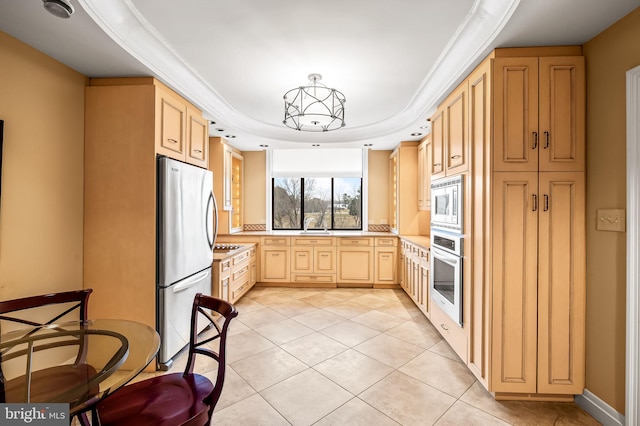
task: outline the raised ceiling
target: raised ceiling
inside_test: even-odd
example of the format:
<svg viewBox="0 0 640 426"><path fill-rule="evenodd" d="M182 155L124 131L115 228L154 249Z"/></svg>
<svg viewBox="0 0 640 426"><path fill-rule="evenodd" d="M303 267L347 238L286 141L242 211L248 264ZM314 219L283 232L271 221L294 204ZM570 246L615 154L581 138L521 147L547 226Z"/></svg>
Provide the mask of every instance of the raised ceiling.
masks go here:
<svg viewBox="0 0 640 426"><path fill-rule="evenodd" d="M400 141L421 139L429 131L426 119L453 86L494 47L582 44L639 5L640 0L449 0L399 0L395 1L327 0L322 2L273 0L209 1L199 0L71 0L77 12L67 21L46 13L40 0L0 0L0 29L90 77L155 76L196 104L212 122L210 135L228 137L232 144L243 150L261 149L260 145L300 148L316 144L328 147L360 147L367 143L378 149L390 149ZM343 92L347 98L345 120L347 125L342 129L324 133L298 132L282 125L284 106L282 96L288 90L306 83L310 73L322 74L324 83Z"/></svg>

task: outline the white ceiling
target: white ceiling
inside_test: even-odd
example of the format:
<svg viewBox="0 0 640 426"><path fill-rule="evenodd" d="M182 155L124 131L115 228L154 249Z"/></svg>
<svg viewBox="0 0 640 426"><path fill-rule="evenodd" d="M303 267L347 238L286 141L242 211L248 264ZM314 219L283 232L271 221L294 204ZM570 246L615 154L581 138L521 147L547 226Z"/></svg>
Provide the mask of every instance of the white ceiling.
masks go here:
<svg viewBox="0 0 640 426"><path fill-rule="evenodd" d="M449 91L494 47L582 44L640 5L640 0L377 0L326 0L322 2L279 0L238 0L234 1L192 0L71 0L76 12L67 21L46 13L40 0L0 0L0 29L90 77L154 75L202 109L206 117L216 123L210 126L211 136L228 136L232 144L243 150L257 150L262 143L274 148L298 148L318 144L327 147L360 147L370 142L374 149L390 149L402 140L420 140L428 131L426 119ZM346 94L345 128L324 133L299 132L283 126L284 92L305 84L310 73L322 73L323 83Z"/></svg>

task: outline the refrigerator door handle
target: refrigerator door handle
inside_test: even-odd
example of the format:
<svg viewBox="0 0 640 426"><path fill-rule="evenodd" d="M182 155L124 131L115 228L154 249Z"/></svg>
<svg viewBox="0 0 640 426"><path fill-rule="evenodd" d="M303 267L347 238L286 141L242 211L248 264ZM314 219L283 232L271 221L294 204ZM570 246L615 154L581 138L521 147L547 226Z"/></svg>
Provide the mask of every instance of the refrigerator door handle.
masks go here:
<svg viewBox="0 0 640 426"><path fill-rule="evenodd" d="M207 238L210 248L213 249L214 244L218 234L218 213L217 203L214 195L212 191L209 195L207 206L207 210L206 215L213 214L214 218L213 224L214 224L213 240L211 240L210 235L209 229L207 229ZM213 205L213 211L210 210ZM209 225L207 221L207 228Z"/></svg>
<svg viewBox="0 0 640 426"><path fill-rule="evenodd" d="M174 293L180 292L197 285L201 282L208 277L208 271L205 270L193 276L189 279L187 279L180 283L173 286L172 287Z"/></svg>

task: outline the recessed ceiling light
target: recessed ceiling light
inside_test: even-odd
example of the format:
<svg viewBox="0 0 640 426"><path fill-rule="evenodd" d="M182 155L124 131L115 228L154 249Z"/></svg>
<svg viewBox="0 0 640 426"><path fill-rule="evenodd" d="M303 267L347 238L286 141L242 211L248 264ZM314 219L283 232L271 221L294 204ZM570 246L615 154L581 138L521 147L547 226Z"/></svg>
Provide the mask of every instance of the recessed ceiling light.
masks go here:
<svg viewBox="0 0 640 426"><path fill-rule="evenodd" d="M46 10L53 15L57 17L64 18L68 18L74 13L74 9L69 0L43 0L43 5Z"/></svg>
<svg viewBox="0 0 640 426"><path fill-rule="evenodd" d="M374 145L372 143L368 143L363 145L366 147L370 147Z"/></svg>
<svg viewBox="0 0 640 426"><path fill-rule="evenodd" d="M319 144L312 144L312 147L318 147L321 145Z"/></svg>
<svg viewBox="0 0 640 426"><path fill-rule="evenodd" d="M215 130L219 132L223 132L226 130L221 128L216 128Z"/></svg>
<svg viewBox="0 0 640 426"><path fill-rule="evenodd" d="M213 125L213 124L217 124L215 123L217 122L213 121L208 122Z"/></svg>
<svg viewBox="0 0 640 426"><path fill-rule="evenodd" d="M423 133L415 132L410 135L412 136L421 136L422 134Z"/></svg>
<svg viewBox="0 0 640 426"><path fill-rule="evenodd" d="M266 144L265 144L260 144L259 146L263 148L266 148L270 146Z"/></svg>
<svg viewBox="0 0 640 426"><path fill-rule="evenodd" d="M423 125L425 126L421 126L418 128L423 129L427 129L431 126L427 125Z"/></svg>
<svg viewBox="0 0 640 426"><path fill-rule="evenodd" d="M225 135L226 138L236 138L236 136L234 135Z"/></svg>

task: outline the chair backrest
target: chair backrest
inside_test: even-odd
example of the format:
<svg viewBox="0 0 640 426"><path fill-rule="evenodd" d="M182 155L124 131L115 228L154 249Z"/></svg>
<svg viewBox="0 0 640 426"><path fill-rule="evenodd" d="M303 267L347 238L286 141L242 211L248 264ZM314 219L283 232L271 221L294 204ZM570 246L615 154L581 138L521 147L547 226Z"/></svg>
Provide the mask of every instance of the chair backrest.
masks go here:
<svg viewBox="0 0 640 426"><path fill-rule="evenodd" d="M4 321L32 326L52 324L74 311L78 309L78 317L73 320L87 320L88 299L93 290L91 289L79 290L48 294L4 301L0 301L0 324ZM61 305L61 310L55 311L53 315L48 319L40 320L35 320L39 317L32 310L38 308L43 308L51 305ZM4 332L3 331L0 325L0 332Z"/></svg>
<svg viewBox="0 0 640 426"><path fill-rule="evenodd" d="M187 365L186 364L184 375L192 374L195 363L195 358L197 354L209 356L218 362L216 382L207 402L209 406L209 418L211 418L213 410L221 395L225 377L226 359L226 342L230 321L237 316L238 312L234 306L223 300L197 293L194 299L191 318L191 332ZM198 334L198 319L205 319L213 328ZM217 352L204 346L207 344L219 339L219 347Z"/></svg>

